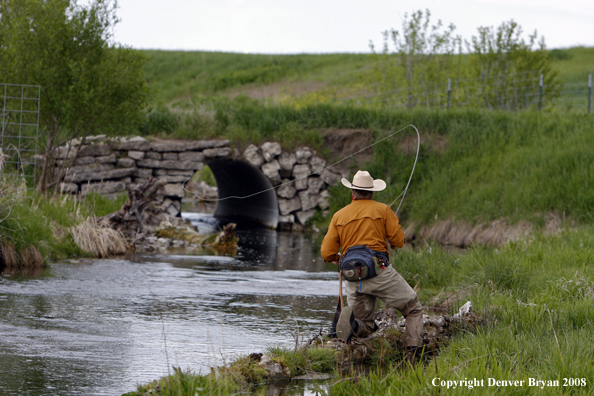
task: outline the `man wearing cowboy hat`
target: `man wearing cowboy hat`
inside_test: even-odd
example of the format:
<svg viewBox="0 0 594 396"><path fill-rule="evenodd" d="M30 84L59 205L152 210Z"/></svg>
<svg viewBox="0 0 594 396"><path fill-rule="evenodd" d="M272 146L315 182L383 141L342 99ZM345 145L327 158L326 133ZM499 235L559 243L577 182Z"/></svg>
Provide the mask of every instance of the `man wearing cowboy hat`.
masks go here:
<svg viewBox="0 0 594 396"><path fill-rule="evenodd" d="M343 177L342 182L352 193L352 202L334 214L321 246L321 253L324 260L338 265L340 258L339 247L343 256L341 271L347 279L346 288L348 306L341 311L336 328L337 336L347 342L352 336L366 337L375 329L374 316L377 297L383 301L387 308L396 308L406 319L406 343L409 350L414 350L422 345L421 333L423 328L422 316L424 312L415 292L389 262L388 241L392 249L404 246L404 234L397 217L389 206L373 200L374 191L383 191L387 184L381 179L373 179L368 171L357 171L351 183ZM361 276L361 266L347 271L345 265L350 247L356 247L352 251L366 249L358 245L363 245L371 250L370 254L374 256L375 267L370 269L371 277Z"/></svg>

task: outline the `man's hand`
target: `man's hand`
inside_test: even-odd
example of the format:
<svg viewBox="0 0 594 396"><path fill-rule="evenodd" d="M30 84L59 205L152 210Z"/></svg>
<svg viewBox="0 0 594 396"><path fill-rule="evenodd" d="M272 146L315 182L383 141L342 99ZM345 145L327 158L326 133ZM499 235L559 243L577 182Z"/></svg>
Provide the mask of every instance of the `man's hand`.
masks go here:
<svg viewBox="0 0 594 396"><path fill-rule="evenodd" d="M340 264L341 253L339 253L341 252L337 253L338 259L331 262L334 263L332 264L339 266L337 265L341 265Z"/></svg>

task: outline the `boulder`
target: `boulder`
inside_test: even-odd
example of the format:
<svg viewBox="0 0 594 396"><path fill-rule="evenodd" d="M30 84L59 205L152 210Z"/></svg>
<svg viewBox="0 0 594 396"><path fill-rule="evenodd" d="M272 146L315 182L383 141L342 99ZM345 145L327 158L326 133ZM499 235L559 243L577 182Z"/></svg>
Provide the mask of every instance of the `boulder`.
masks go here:
<svg viewBox="0 0 594 396"><path fill-rule="evenodd" d="M112 152L111 148L106 144L93 144L91 145L87 145L80 149L78 156L81 157L89 156L90 157L109 156Z"/></svg>
<svg viewBox="0 0 594 396"><path fill-rule="evenodd" d="M321 178L313 176L307 179L308 183L308 187L307 189L308 193L313 195L318 194L324 185L324 181Z"/></svg>
<svg viewBox="0 0 594 396"><path fill-rule="evenodd" d="M259 168L265 161L264 157L259 153L259 150L257 146L253 144L252 144L247 147L248 148L244 151L243 156L246 160L249 163L253 166Z"/></svg>
<svg viewBox="0 0 594 396"><path fill-rule="evenodd" d="M135 160L141 160L145 158L145 152L143 151L137 151L131 150L133 151L128 151L128 157Z"/></svg>
<svg viewBox="0 0 594 396"><path fill-rule="evenodd" d="M126 184L123 182L103 182L101 183L89 183L81 185L81 193L83 196L93 192L97 193L102 195L111 194L122 192L126 190Z"/></svg>
<svg viewBox="0 0 594 396"><path fill-rule="evenodd" d="M331 186L337 184L341 179L342 178L340 174L336 173L335 172L328 169L326 169L321 172L320 178L327 184Z"/></svg>
<svg viewBox="0 0 594 396"><path fill-rule="evenodd" d="M316 156L311 158L310 162L311 170L312 173L317 173L319 174L324 169L326 165L326 161L323 159L319 157Z"/></svg>
<svg viewBox="0 0 594 396"><path fill-rule="evenodd" d="M184 196L184 192L183 185L181 184L165 184L162 191L165 196L181 198L185 197ZM158 179L161 180L161 178Z"/></svg>
<svg viewBox="0 0 594 396"><path fill-rule="evenodd" d="M120 179L124 177L131 176L134 171L134 168L121 168L119 169L115 169L103 171L84 171L72 173L71 172L64 178L64 182L75 182L77 183L98 180Z"/></svg>
<svg viewBox="0 0 594 396"><path fill-rule="evenodd" d="M116 164L117 166L123 168L131 168L135 167L136 163L133 159L129 158L118 158Z"/></svg>
<svg viewBox="0 0 594 396"><path fill-rule="evenodd" d="M316 212L314 208L310 210L304 211L299 211L295 213L295 217L296 216L299 223L306 226L306 222L312 217L313 217Z"/></svg>
<svg viewBox="0 0 594 396"><path fill-rule="evenodd" d="M297 161L294 153L282 152L279 157L278 160L282 170L288 171L292 171L293 167Z"/></svg>
<svg viewBox="0 0 594 396"><path fill-rule="evenodd" d="M163 159L166 160L178 160L178 155L179 154L175 153L168 152L163 154Z"/></svg>
<svg viewBox="0 0 594 396"><path fill-rule="evenodd" d="M294 197L296 195L297 191L294 186L294 183L290 183L290 179L282 179L282 184L277 190L277 194L278 196L286 199L290 199Z"/></svg>
<svg viewBox="0 0 594 396"><path fill-rule="evenodd" d="M186 152L180 152L178 155L178 159L181 161L185 161L200 162L204 161L204 154L200 152L192 151L188 151Z"/></svg>
<svg viewBox="0 0 594 396"><path fill-rule="evenodd" d="M223 147L225 148L217 148L207 149L203 150L203 151L205 158L213 158L224 157L228 156L232 153L232 149L228 147Z"/></svg>
<svg viewBox="0 0 594 396"><path fill-rule="evenodd" d="M319 197L317 195L309 194L307 190L303 190L305 191L300 191L298 194L301 206L302 211L307 211L311 209L313 209L317 206L318 200Z"/></svg>
<svg viewBox="0 0 594 396"><path fill-rule="evenodd" d="M295 179L295 188L298 190L303 190L307 189L308 185L307 177L310 173L310 166L306 164L300 164L294 166L293 171L293 176Z"/></svg>
<svg viewBox="0 0 594 396"><path fill-rule="evenodd" d="M263 155L266 162L270 162L274 160L277 156L281 154L282 150L282 149L279 143L273 142L266 142L261 145L261 150Z"/></svg>
<svg viewBox="0 0 594 396"><path fill-rule="evenodd" d="M272 162L266 163L262 165L262 171L265 176L269 179L270 183L274 186L278 185L281 181L281 177L279 172L280 168L279 162L275 160Z"/></svg>
<svg viewBox="0 0 594 396"><path fill-rule="evenodd" d="M79 188L78 184L74 183L61 183L60 186L60 193L64 194L65 193L75 194L79 192Z"/></svg>
<svg viewBox="0 0 594 396"><path fill-rule="evenodd" d="M312 156L313 156L312 150L307 147L297 148L295 155L296 155L296 162L300 164L307 164Z"/></svg>
<svg viewBox="0 0 594 396"><path fill-rule="evenodd" d="M279 209L280 215L284 216L301 209L301 203L299 197L295 196L297 197L295 197L291 199L281 199L283 198L278 199Z"/></svg>

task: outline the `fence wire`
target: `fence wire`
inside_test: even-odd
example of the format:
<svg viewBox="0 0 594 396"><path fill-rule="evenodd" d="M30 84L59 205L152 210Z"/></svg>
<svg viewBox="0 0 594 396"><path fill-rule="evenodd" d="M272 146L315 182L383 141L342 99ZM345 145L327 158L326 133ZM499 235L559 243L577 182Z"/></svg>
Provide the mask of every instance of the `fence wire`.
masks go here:
<svg viewBox="0 0 594 396"><path fill-rule="evenodd" d="M530 109L541 110L543 106L550 105L566 110L572 110L591 111L592 87L592 77L582 83L563 84L558 88L546 86L539 70L521 73L472 79L461 79L451 80L439 83L404 87L396 89L386 89L385 84L378 84L375 88L375 92L368 92L335 99L336 102L355 104L359 106L403 108L411 109L417 107L439 108L443 109L454 108L479 108L513 110Z"/></svg>
<svg viewBox="0 0 594 396"><path fill-rule="evenodd" d="M0 129L1 133L0 140L0 145L3 169L1 175L3 179L14 178L19 182L26 183L27 189L34 189L36 183L40 106L40 100L41 86L0 83Z"/></svg>

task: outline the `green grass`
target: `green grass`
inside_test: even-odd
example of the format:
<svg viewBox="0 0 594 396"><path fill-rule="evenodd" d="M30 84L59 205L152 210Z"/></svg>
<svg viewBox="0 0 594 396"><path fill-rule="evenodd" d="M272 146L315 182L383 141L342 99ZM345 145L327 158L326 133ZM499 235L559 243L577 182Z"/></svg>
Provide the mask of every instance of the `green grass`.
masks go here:
<svg viewBox="0 0 594 396"><path fill-rule="evenodd" d="M89 216L100 216L111 213L119 209L127 197L122 196L114 200L107 199L96 194L92 194L80 201L68 196L48 196L44 197L37 194L30 194L29 196L16 201L9 216L0 225L0 237L3 242L7 242L13 245L18 253L30 246L34 246L41 254L45 260L55 260L73 257L85 257L90 255L77 247L69 233L69 229L81 222Z"/></svg>
<svg viewBox="0 0 594 396"><path fill-rule="evenodd" d="M290 55L263 55L209 52L151 51L142 51L148 56L149 60L145 68L147 77L152 84L156 93L156 103L161 105L201 95L210 95L217 92L231 92L237 88L274 84L280 81L284 83L314 81L328 82L333 85L356 82L362 69L368 66L369 56L362 54L328 54L314 55L310 54Z"/></svg>
<svg viewBox="0 0 594 396"><path fill-rule="evenodd" d="M449 343L442 345L436 359L428 358L424 364L413 367L401 362L402 357L390 349L389 342L383 346L375 344L376 355L371 357L370 362L380 363L379 354L383 354L384 367L372 370L368 375L334 369L340 360L330 351L315 348L295 351L274 348L269 351L290 367L294 375L312 371L333 372L338 376L330 390L329 395L439 394L453 392L460 394L594 394L594 346L591 342L594 332L594 265L594 228L588 227L553 235L539 234L528 240L496 249L476 247L457 254L448 253L438 246L427 246L420 249L400 251L393 262L410 284L418 287L424 306L454 296L454 310L468 300L472 301L475 310L484 320L484 325L473 331L461 331ZM250 384L266 381L260 376L254 376L254 369L245 357L230 365L228 370L234 370L235 388L222 390L230 377L197 376L207 385L204 394L215 394L214 388L227 395L250 388ZM447 389L431 384L436 377L441 381L482 380L485 386L461 386L456 389ZM524 386L514 388L489 386L489 378L496 380L525 380ZM560 387L528 387L528 379L559 381ZM563 378L585 378L586 386L563 386ZM160 384L178 381L178 374L161 380ZM171 393L188 396L192 393ZM140 388L146 392L149 385Z"/></svg>
<svg viewBox="0 0 594 396"><path fill-rule="evenodd" d="M207 52L155 51L142 51L150 58L144 70L155 91L155 107L166 105L189 106L204 98L209 98L216 94L232 97L242 93L256 97L271 98L279 95L300 96L309 102L332 97L342 91L341 97L347 97L356 92L367 92L374 61L371 54L325 54L263 55ZM575 48L551 50L552 68L558 72L561 82L567 84L579 83L586 88L588 75L593 73L594 48L576 47ZM566 100L562 98L559 109L565 110L568 104ZM583 103L572 102L572 106L584 109Z"/></svg>

